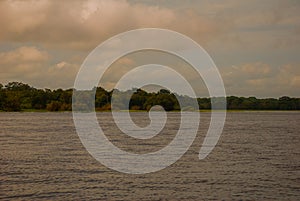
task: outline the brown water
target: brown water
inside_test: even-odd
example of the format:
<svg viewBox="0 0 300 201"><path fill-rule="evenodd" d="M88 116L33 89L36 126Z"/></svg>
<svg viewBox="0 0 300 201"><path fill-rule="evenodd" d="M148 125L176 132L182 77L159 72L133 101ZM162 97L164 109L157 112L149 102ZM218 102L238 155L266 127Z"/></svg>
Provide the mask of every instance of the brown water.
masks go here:
<svg viewBox="0 0 300 201"><path fill-rule="evenodd" d="M71 113L0 113L0 198L6 200L151 200L300 200L300 112L235 112L228 113L224 131L214 151L204 160L198 160L198 152L207 129L210 117L209 113L201 113L202 123L197 137L187 153L178 161L169 167L158 172L141 175L133 175L120 173L107 168L91 157L82 145L74 127ZM174 136L178 128L179 118L178 113L168 113L168 124L161 134L148 141L134 140L121 134L114 124L109 113L98 113L99 121L108 137L118 146L125 150L140 153L158 150L167 144ZM145 126L147 122L147 113L133 113L132 116L136 123Z"/></svg>

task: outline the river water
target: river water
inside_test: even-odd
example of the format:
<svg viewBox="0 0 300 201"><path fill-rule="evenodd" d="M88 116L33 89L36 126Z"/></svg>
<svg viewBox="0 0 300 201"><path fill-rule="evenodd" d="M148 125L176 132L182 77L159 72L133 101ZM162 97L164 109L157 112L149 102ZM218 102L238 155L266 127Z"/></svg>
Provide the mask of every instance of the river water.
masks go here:
<svg viewBox="0 0 300 201"><path fill-rule="evenodd" d="M182 158L172 165L158 172L137 175L120 173L104 166L92 157L83 146L76 132L72 118L72 113L0 113L0 199L9 200L300 200L300 112L228 112L223 134L217 145L211 154L203 160L198 160L198 153L210 121L210 113L201 113L201 122L197 137L192 145ZM180 113L169 112L166 126L162 133L149 140L139 140L131 138L121 133L113 122L109 112L97 113L100 125L109 139L117 146L124 150L139 153L153 152L166 146L175 135L180 123ZM145 126L149 123L147 113L138 112L130 114L137 125Z"/></svg>

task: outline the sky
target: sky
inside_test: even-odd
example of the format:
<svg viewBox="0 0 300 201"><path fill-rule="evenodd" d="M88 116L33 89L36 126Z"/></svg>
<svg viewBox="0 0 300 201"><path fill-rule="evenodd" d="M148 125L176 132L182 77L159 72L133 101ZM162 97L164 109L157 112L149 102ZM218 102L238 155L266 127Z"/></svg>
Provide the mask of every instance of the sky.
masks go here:
<svg viewBox="0 0 300 201"><path fill-rule="evenodd" d="M225 85L227 95L266 97L280 97L285 95L300 98L300 0L253 0L249 1L233 0L154 0L100 0L78 1L60 1L52 0L29 1L2 0L0 4L0 83L5 84L12 81L20 81L38 88L69 88L73 87L76 76L84 60L94 48L114 35L134 29L143 28L160 28L173 30L189 37L198 43L209 53L219 70ZM107 76L114 76L122 71L126 65L131 64L134 56L117 62L111 71ZM202 95L200 86L196 94Z"/></svg>

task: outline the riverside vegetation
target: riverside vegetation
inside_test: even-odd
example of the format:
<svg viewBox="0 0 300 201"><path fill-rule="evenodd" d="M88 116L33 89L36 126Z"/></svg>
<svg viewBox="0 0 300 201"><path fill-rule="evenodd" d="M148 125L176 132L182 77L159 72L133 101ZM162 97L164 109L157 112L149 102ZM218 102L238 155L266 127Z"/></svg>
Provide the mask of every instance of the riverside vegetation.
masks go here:
<svg viewBox="0 0 300 201"><path fill-rule="evenodd" d="M5 85L0 84L0 111L72 111L72 99L73 89L57 89L53 90L49 89L38 89L20 82L11 82ZM162 89L157 92L149 93L141 89L133 89L134 91L130 99L129 106L129 110L148 110L155 105L160 105L167 111L172 111L181 110L177 99L181 99L187 106L188 103L193 101L193 98L187 96L183 96L172 93L166 89ZM293 98L286 96L278 98L267 98L259 99L255 97L242 97L231 96L226 97L227 105L227 109L232 110L300 110L300 98ZM106 111L111 110L111 99L113 90L111 91L107 91L100 87L95 87L94 90L96 91L95 100L95 105L96 111ZM212 98L197 98L198 105L201 110L211 110L211 101L218 104L225 97L214 97ZM128 109L120 97L120 100L116 100L117 106L120 110L124 109ZM123 92L116 89L117 93L122 95L131 94L132 91L127 91Z"/></svg>

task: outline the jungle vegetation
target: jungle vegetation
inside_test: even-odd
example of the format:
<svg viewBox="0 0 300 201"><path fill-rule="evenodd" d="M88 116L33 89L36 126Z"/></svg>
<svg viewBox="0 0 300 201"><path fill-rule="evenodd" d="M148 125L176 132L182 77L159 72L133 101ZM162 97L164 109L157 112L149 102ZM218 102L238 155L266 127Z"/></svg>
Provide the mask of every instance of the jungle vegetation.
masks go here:
<svg viewBox="0 0 300 201"><path fill-rule="evenodd" d="M43 111L72 111L72 99L73 89L57 89L53 90L49 89L38 89L20 82L10 82L5 85L0 84L0 111L34 111L38 110ZM178 95L165 89L162 89L157 92L149 93L141 89L133 89L133 91L122 92L117 90L115 98L117 99L115 107L121 110L123 109L138 110L148 110L155 105L160 105L167 111L173 111L180 110L178 99L184 102L188 108L190 102L196 101L192 97ZM300 98L294 98L286 96L283 96L279 98L269 98L243 97L230 96L226 98L228 110L300 110ZM95 87L95 107L97 111L107 111L111 110L111 99L113 91L107 91L100 87ZM214 97L212 98L197 98L198 107L202 110L211 110L211 101L217 103L225 97ZM129 97L129 109L122 99L122 97L126 97L126 93Z"/></svg>

